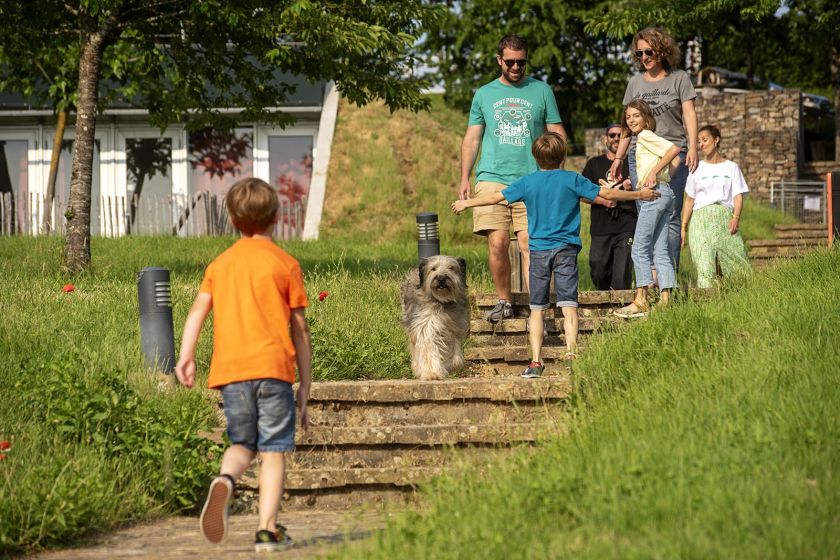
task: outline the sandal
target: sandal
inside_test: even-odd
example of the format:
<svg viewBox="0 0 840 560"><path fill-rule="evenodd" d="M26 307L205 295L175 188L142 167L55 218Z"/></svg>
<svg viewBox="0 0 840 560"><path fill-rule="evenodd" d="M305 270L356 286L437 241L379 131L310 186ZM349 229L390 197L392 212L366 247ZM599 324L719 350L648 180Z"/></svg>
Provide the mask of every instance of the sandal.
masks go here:
<svg viewBox="0 0 840 560"><path fill-rule="evenodd" d="M646 317L648 315L650 310L646 302L643 307L634 301L628 305L613 312L614 315L625 319Z"/></svg>

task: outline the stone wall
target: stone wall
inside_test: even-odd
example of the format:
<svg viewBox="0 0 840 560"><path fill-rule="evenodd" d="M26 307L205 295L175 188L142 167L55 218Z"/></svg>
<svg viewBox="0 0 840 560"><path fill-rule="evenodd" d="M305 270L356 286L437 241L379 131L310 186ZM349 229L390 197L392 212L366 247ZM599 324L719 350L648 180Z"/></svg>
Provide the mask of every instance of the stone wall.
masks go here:
<svg viewBox="0 0 840 560"><path fill-rule="evenodd" d="M769 197L771 182L797 179L801 132L801 99L799 89L767 90L742 93L726 93L710 96L699 96L696 103L698 118L698 127L708 124L715 124L721 130L722 138L720 148L722 152L740 166L754 197L764 199Z"/></svg>
<svg viewBox="0 0 840 560"><path fill-rule="evenodd" d="M721 150L725 156L739 164L754 197L764 199L769 197L770 183L784 179L793 180L799 178L798 167L802 121L800 91L796 89L766 90L741 93L723 93L716 95L704 95L700 91L697 100L698 128L710 123L719 127L722 133ZM586 153L588 158L603 153L603 147L599 140L604 131L599 128L586 130Z"/></svg>

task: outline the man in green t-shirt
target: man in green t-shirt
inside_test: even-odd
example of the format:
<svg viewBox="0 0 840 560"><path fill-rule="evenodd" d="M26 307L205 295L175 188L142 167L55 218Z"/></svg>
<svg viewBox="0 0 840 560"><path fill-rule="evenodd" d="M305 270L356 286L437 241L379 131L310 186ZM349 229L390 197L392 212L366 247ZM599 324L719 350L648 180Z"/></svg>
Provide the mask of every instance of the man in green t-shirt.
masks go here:
<svg viewBox="0 0 840 560"><path fill-rule="evenodd" d="M481 147L481 157L476 168L476 183L471 196L478 197L500 191L521 177L539 170L531 152L532 142L547 130L566 136L552 90L546 83L527 76L525 69L528 51L526 42L520 36L510 35L500 41L496 58L501 70L501 77L478 89L473 98L467 129L461 147L461 178L458 192L460 200L471 198L470 175ZM487 316L487 320L493 323L512 316L510 280L510 261L508 255L511 225L519 243L523 270L528 271L529 262L527 220L524 204L520 202L509 204L504 202L490 206L473 208L474 233L487 237L489 249L489 267L499 302Z"/></svg>

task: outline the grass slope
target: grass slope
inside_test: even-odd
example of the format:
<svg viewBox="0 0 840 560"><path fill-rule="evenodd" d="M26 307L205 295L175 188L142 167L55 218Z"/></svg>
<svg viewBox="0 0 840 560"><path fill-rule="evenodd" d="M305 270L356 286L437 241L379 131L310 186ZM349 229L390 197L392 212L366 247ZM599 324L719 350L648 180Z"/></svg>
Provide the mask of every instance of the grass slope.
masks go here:
<svg viewBox="0 0 840 560"><path fill-rule="evenodd" d="M469 212L457 217L452 214L449 206L455 198L459 180L460 145L466 126L467 116L444 105L441 95L433 95L431 111L416 114L402 111L393 113L378 102L362 108L341 101L328 177L327 192L320 238L355 245L374 246L396 244L411 247L416 243L415 214L421 211L435 211L439 216L442 253L447 254L457 253L455 247L482 255L484 259L474 287L483 291L492 290L492 284L486 271L486 242L472 233L472 216ZM741 228L745 240L774 238L773 224L789 223L796 220L747 198ZM580 289L589 290L594 288L589 275L589 205L581 203L583 249L579 255ZM686 286L695 286L695 274L689 247L684 250L679 281Z"/></svg>
<svg viewBox="0 0 840 560"><path fill-rule="evenodd" d="M840 282L840 252L816 252L803 261L757 274L743 285L727 285L718 299L684 303L611 335L596 337L575 366L577 391L569 438L544 443L535 453L519 455L478 476L475 471L439 481L427 490L432 504L427 512L404 515L371 543L335 556L361 558L728 558L836 558L840 552L840 390Z"/></svg>

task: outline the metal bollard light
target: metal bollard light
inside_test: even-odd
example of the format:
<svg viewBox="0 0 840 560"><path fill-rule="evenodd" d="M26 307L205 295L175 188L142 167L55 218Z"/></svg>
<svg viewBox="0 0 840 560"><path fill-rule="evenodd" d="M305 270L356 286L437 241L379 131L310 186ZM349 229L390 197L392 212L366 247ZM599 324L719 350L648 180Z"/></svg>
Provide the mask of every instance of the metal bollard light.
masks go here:
<svg viewBox="0 0 840 560"><path fill-rule="evenodd" d="M170 274L167 269L156 267L148 267L141 270L137 275L138 294L140 314L141 346L147 366L154 371L161 371L167 374L173 373L176 361L175 356L172 305L170 285Z"/></svg>
<svg viewBox="0 0 840 560"><path fill-rule="evenodd" d="M416 215L417 228L418 232L418 248L419 258L422 259L440 254L440 244L438 218L437 214L430 212L421 212Z"/></svg>

